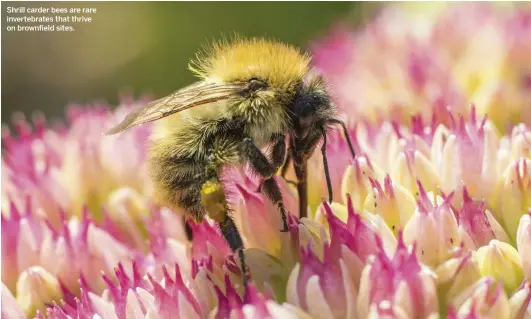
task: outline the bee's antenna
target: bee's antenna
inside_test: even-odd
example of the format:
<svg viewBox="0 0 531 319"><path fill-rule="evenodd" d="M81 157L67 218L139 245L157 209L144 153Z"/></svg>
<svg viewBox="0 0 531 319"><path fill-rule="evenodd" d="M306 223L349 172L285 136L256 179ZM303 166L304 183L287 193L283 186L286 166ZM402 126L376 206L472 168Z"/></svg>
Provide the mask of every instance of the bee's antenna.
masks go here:
<svg viewBox="0 0 531 319"><path fill-rule="evenodd" d="M333 193L330 176L326 154L326 150L327 140L326 131L325 129L321 127L321 131L323 138L323 143L321 149L322 154L323 158L323 162L328 191L329 195L329 202L332 203L333 199Z"/></svg>
<svg viewBox="0 0 531 319"><path fill-rule="evenodd" d="M344 122L338 119L333 119L329 120L329 123L334 124L338 124L342 126L342 128L344 135L346 139L351 153L354 160L356 157L356 156L353 145L350 138L348 131Z"/></svg>

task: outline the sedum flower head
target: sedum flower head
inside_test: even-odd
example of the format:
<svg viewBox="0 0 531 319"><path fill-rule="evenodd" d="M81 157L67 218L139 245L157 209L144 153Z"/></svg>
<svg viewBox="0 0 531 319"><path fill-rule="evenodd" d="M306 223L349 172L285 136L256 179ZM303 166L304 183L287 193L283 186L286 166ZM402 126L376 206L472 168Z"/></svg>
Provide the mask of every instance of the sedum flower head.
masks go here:
<svg viewBox="0 0 531 319"><path fill-rule="evenodd" d="M420 12L412 4L387 6L370 21L361 33L340 26L328 37L316 43L313 50L317 67L325 73L330 80L340 108L355 118L362 117L372 121L390 118L399 122L410 123L412 115L420 113L424 119L430 118L433 110L445 120L448 112L465 113L471 103L478 105L479 114L490 114L497 128L503 130L522 121L529 124L531 120L529 85L529 74L531 63L524 56L530 55L529 35L531 31L528 8L516 6L499 7L491 4L425 5Z"/></svg>
<svg viewBox="0 0 531 319"><path fill-rule="evenodd" d="M2 180L2 318L439 318L526 318L531 316L530 213L531 118L528 91L530 15L523 9L509 11L487 4L438 5L428 20L405 7L393 6L382 11L369 26L359 31L338 29L314 47L315 63L331 84L334 97L344 118L357 158L352 158L348 144L340 131L330 131L327 150L335 201L322 202L327 193L322 158L318 151L309 160L309 217L298 218L297 190L287 181L294 178L290 170L285 180L276 175L288 213L289 231L282 234L279 210L257 189L261 180L244 168L227 168L223 173L230 206L246 247L245 255L252 279L244 291L241 271L218 226L210 220L190 224L193 241L187 239L181 213L153 203L145 163L150 124L109 138L100 134L125 116L127 112L143 103L126 99L113 111L101 104L67 108L67 124L51 126L39 115L30 122L18 115L11 121L16 133L3 129Z"/></svg>

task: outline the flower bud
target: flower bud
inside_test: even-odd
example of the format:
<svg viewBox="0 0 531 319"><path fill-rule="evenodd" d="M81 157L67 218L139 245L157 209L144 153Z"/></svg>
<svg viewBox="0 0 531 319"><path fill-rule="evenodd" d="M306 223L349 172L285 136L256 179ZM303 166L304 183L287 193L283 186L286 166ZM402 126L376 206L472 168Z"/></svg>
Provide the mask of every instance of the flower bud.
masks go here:
<svg viewBox="0 0 531 319"><path fill-rule="evenodd" d="M113 191L109 196L108 203L108 213L110 218L118 227L123 234L127 241L136 247L143 248L143 249L147 248L145 239L147 236L147 231L145 227L145 220L149 217L150 211L144 198L137 192L135 190L128 187L123 187Z"/></svg>
<svg viewBox="0 0 531 319"><path fill-rule="evenodd" d="M240 216L239 220L241 224L240 228L242 235L246 240L246 247L259 248L274 256L278 256L280 249L280 240L277 235L282 226L282 221L280 213L277 207L266 201L257 193L239 184L235 184L240 193L239 199L235 207L236 215Z"/></svg>
<svg viewBox="0 0 531 319"><path fill-rule="evenodd" d="M352 301L356 299L356 291L351 280L351 275L345 264L339 257L339 246L325 246L324 257L322 261L310 250L302 249L301 254L301 263L295 266L288 281L287 292L287 301L292 304L299 307L315 317L320 318L355 318L355 306Z"/></svg>
<svg viewBox="0 0 531 319"><path fill-rule="evenodd" d="M446 259L451 250L459 244L460 240L456 218L450 207L451 195L441 204L435 204L436 199L429 198L421 184L419 182L419 192L418 207L412 217L407 223L404 229L404 241L409 244L417 243L417 257L425 264L434 268Z"/></svg>
<svg viewBox="0 0 531 319"><path fill-rule="evenodd" d="M16 291L17 301L27 316L30 317L34 316L37 310L43 311L46 307L46 305L55 301L59 301L63 296L60 285L57 279L43 268L39 266L35 266L27 269L21 273L18 279Z"/></svg>
<svg viewBox="0 0 531 319"><path fill-rule="evenodd" d="M381 249L378 254L370 258L362 273L357 302L359 318L366 318L374 305L381 306L383 302L389 302L390 306L384 304L385 308L392 308L396 311L405 313L408 318L425 318L437 312L437 298L434 274L418 262L415 251L409 252L402 238L403 234L399 233L399 242L394 256L390 259Z"/></svg>
<svg viewBox="0 0 531 319"><path fill-rule="evenodd" d="M81 273L95 292L104 290L105 284L101 277L101 272L111 273L113 268L120 262L129 265L133 259L134 252L126 246L119 242L105 230L94 225L88 217L88 213L86 209L81 220L73 216L69 221L64 220L64 215L60 230L53 230L51 235L45 237L41 244L40 259L40 264L60 280L62 284L71 291L78 291Z"/></svg>
<svg viewBox="0 0 531 319"><path fill-rule="evenodd" d="M493 239L497 239L501 241L508 242L509 238L501 226L491 213L490 211L485 209L485 201L474 201L470 196L466 187L463 187L463 203L461 209L457 215L459 222L459 232L466 247L474 250L489 243Z"/></svg>
<svg viewBox="0 0 531 319"><path fill-rule="evenodd" d="M489 244L478 249L476 253L476 258L478 262L479 268L482 276L491 276L497 280L502 281L506 292L510 295L516 290L522 281L523 277L523 270L519 255L515 248L508 244L497 240L492 240Z"/></svg>
<svg viewBox="0 0 531 319"><path fill-rule="evenodd" d="M347 202L346 194L350 194L353 204L355 210L360 211L363 209L364 203L371 188L369 177L375 180L382 180L385 175L383 171L366 157L360 156L355 159L352 164L348 166L343 177L341 185L341 192L343 203Z"/></svg>
<svg viewBox="0 0 531 319"><path fill-rule="evenodd" d="M531 200L531 160L522 158L510 164L504 172L502 179L500 199L501 197L499 216L497 216L507 232L511 240L516 240L516 233L521 216L528 211Z"/></svg>
<svg viewBox="0 0 531 319"><path fill-rule="evenodd" d="M531 284L531 211L530 213L523 215L520 220L519 226L517 232L517 241L516 239L519 254L521 258L524 275Z"/></svg>
<svg viewBox="0 0 531 319"><path fill-rule="evenodd" d="M416 208L415 198L410 192L400 185L393 183L388 175L385 177L383 189L378 181L371 179L373 194L368 196L365 201L364 208L367 211L380 215L385 221L388 226L393 232L396 235L401 228L402 230L413 214Z"/></svg>
<svg viewBox="0 0 531 319"><path fill-rule="evenodd" d="M476 260L473 257L471 251L466 252L462 249L459 249L454 256L449 259L438 266L435 270L437 277L436 282L441 305L445 305L451 303L456 296L479 280L481 276Z"/></svg>
<svg viewBox="0 0 531 319"><path fill-rule="evenodd" d="M511 319L526 319L531 318L531 283L527 282L524 282L517 292L510 298L509 302L511 310Z"/></svg>
<svg viewBox="0 0 531 319"><path fill-rule="evenodd" d="M465 318L467 314L474 314L478 317L495 319L500 318L509 318L510 310L509 301L506 294L503 289L502 283L498 282L491 277L483 277L472 286L464 291L455 298L451 305L457 309L458 318Z"/></svg>
<svg viewBox="0 0 531 319"><path fill-rule="evenodd" d="M391 176L395 182L401 185L412 194L417 193L417 189L418 181L422 183L426 189L434 191L440 183L440 178L433 164L423 153L418 150L413 150L411 151L406 151L401 153L398 158L395 165L392 169Z"/></svg>

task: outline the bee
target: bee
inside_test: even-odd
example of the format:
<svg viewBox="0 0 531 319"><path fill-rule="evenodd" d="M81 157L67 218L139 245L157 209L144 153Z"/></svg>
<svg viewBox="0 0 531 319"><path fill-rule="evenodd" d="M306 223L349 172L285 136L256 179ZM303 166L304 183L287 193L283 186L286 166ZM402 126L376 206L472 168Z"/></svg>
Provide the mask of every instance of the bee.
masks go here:
<svg viewBox="0 0 531 319"><path fill-rule="evenodd" d="M281 191L274 177L280 169L284 175L287 167L293 162L299 196L300 217L306 216L307 207L307 161L320 141L330 201L332 192L326 156L327 130L337 124L342 126L353 156L354 152L344 123L338 117L323 79L311 67L311 57L292 46L271 40L260 38L237 38L217 42L198 54L188 68L199 77L199 81L133 111L120 123L104 134L115 134L144 123L158 120L152 133L148 160L150 174L154 184L156 200L166 206L183 210L187 216L200 223L206 215L219 224L222 233L234 253L238 253L245 286L247 276L243 248L243 242L229 210L223 185L220 181L221 170L228 165L247 165L261 177L260 191L278 207L283 223L282 233L288 231L287 213L283 203ZM270 154L263 154L262 149L267 145L271 146Z"/></svg>

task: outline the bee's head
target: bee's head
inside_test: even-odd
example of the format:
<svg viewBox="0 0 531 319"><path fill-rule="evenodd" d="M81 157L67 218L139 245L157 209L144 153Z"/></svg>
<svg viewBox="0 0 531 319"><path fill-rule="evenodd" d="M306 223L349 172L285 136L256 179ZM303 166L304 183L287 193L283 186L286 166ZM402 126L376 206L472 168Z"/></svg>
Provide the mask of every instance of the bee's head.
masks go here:
<svg viewBox="0 0 531 319"><path fill-rule="evenodd" d="M293 100L288 106L288 111L291 121L293 134L299 139L305 139L309 132L317 128L324 127L326 122L333 117L334 111L323 79L320 75L316 76L312 74L307 76L297 88Z"/></svg>

